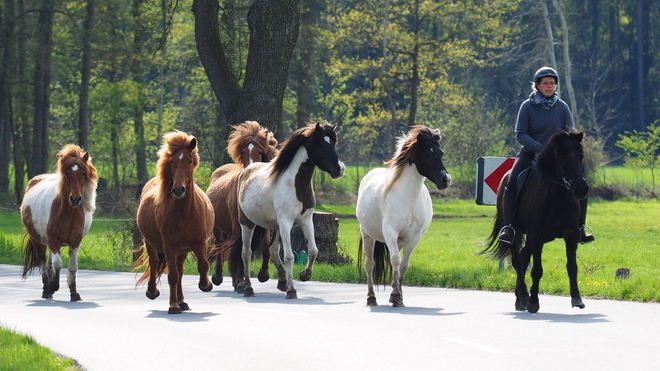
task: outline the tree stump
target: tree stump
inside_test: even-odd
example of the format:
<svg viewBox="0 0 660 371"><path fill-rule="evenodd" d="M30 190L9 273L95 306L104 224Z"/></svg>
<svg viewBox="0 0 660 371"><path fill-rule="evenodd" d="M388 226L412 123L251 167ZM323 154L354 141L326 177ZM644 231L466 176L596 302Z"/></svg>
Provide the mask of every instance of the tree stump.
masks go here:
<svg viewBox="0 0 660 371"><path fill-rule="evenodd" d="M332 263L348 263L350 259L340 254L337 249L339 221L332 213L313 212L313 220L315 239L316 244L319 251L317 258L317 262ZM293 251L297 253L301 251L307 252L307 242L302 233L301 229L296 224L291 232L291 241Z"/></svg>

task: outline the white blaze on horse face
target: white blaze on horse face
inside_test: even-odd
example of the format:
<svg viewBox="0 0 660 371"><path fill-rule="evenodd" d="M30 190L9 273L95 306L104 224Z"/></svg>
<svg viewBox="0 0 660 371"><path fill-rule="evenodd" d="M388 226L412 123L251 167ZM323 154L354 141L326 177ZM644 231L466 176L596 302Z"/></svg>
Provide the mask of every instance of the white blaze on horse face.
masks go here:
<svg viewBox="0 0 660 371"><path fill-rule="evenodd" d="M183 152L182 154L181 152L179 156L178 155L179 160L182 160L184 156Z"/></svg>
<svg viewBox="0 0 660 371"><path fill-rule="evenodd" d="M73 171L77 171L79 168L77 164L71 167L72 172Z"/></svg>
<svg viewBox="0 0 660 371"><path fill-rule="evenodd" d="M255 147L254 144L250 143L248 146L249 154L248 159L249 157L249 164L252 164L254 162L251 156L252 152Z"/></svg>
<svg viewBox="0 0 660 371"><path fill-rule="evenodd" d="M324 139L324 140L330 144L332 144L331 140L329 136L325 136Z"/></svg>

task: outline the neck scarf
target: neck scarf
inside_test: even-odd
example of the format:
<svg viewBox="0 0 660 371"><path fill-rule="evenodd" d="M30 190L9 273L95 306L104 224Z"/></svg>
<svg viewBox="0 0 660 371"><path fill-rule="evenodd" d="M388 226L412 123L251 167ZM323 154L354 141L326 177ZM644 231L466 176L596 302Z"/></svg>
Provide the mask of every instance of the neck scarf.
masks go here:
<svg viewBox="0 0 660 371"><path fill-rule="evenodd" d="M536 90L530 94L529 98L532 104L538 106L543 109L549 109L554 106L558 98L558 96L556 92L549 98L544 97L541 93Z"/></svg>

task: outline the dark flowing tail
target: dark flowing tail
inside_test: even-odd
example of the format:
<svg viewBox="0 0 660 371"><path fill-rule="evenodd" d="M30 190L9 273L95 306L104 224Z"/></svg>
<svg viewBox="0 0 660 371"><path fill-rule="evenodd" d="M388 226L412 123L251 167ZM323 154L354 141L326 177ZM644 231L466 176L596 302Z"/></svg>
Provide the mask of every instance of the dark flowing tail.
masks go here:
<svg viewBox="0 0 660 371"><path fill-rule="evenodd" d="M374 281L376 285L385 285L389 283L391 279L392 269L391 263L389 257L389 250L386 244L376 240L374 248L374 254L373 258L375 263L373 275ZM363 242L360 237L358 252L357 267L361 277L364 253L363 248Z"/></svg>
<svg viewBox="0 0 660 371"><path fill-rule="evenodd" d="M232 240L222 243L214 249L214 255L220 254L224 256L228 256L228 260L229 270L232 277L244 277L244 267L242 257L242 247L243 243L242 238L242 234L239 232L235 234ZM268 233L268 230L259 226L255 226L252 237L251 246L251 250L254 252L260 245L261 240L264 238L264 234Z"/></svg>
<svg viewBox="0 0 660 371"><path fill-rule="evenodd" d="M134 261L133 271L138 271L146 266L146 269L140 278L136 281L136 287L141 285L148 280L151 274L153 268L157 269L156 270L157 277L159 277L163 274L167 267L166 259L164 253L158 252L158 262L157 267L151 267L149 263L149 256L147 252L147 248L145 244L135 249L133 253L140 253L139 257Z"/></svg>
<svg viewBox="0 0 660 371"><path fill-rule="evenodd" d="M40 267L45 263L46 257L46 246L37 241L34 240L26 234L23 239L24 240L23 244L24 262L22 275L22 279L26 279L33 269Z"/></svg>

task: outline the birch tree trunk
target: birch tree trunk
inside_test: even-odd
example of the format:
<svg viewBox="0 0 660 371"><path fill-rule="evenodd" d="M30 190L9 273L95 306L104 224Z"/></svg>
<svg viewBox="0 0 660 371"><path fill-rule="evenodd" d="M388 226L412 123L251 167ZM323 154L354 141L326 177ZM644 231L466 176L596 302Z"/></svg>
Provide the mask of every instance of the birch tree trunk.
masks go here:
<svg viewBox="0 0 660 371"><path fill-rule="evenodd" d="M546 2L546 0L541 0L540 3L542 8L544 21L548 42L548 51L551 67L557 69L557 65L554 47L554 39L552 27ZM560 94L560 89L558 85L557 89L557 93Z"/></svg>
<svg viewBox="0 0 660 371"><path fill-rule="evenodd" d="M574 89L573 91L572 81L571 64L569 42L569 31L562 7L562 0L552 0L554 6L558 13L562 29L563 41L564 67L565 71L563 79L565 82L567 91L569 96L570 108L575 122L578 118L578 109Z"/></svg>

